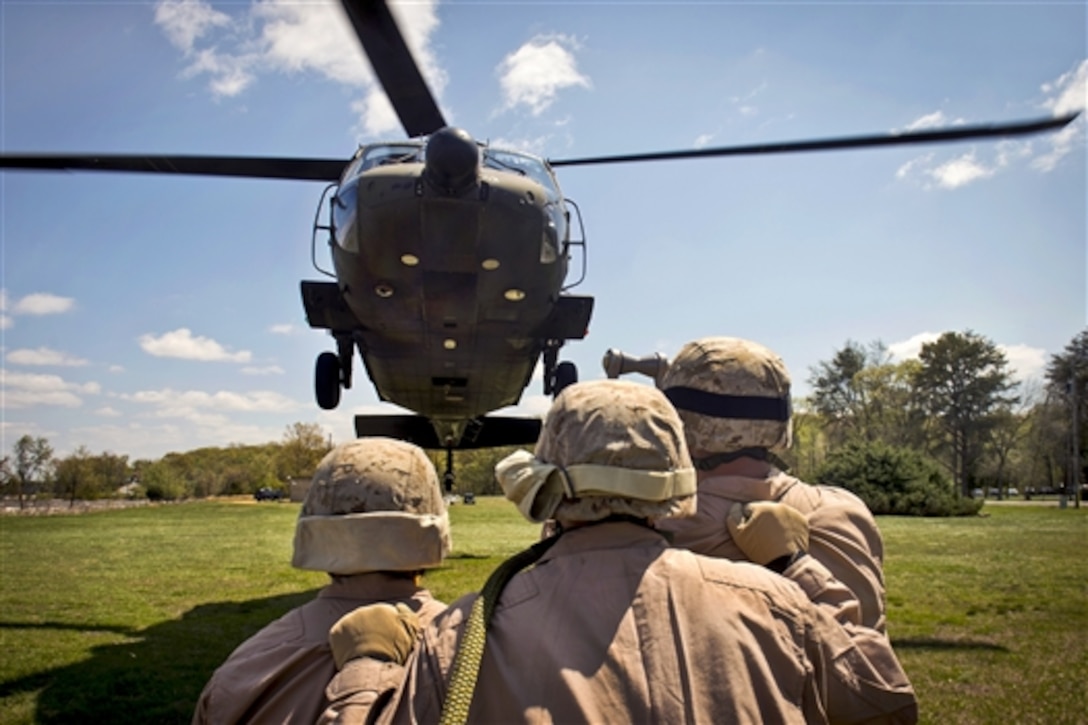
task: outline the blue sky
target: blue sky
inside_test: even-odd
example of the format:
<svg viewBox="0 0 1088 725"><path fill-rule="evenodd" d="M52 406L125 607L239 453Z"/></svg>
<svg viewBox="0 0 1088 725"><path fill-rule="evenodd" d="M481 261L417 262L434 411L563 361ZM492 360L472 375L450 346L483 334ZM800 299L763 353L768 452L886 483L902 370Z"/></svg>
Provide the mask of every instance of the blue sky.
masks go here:
<svg viewBox="0 0 1088 725"><path fill-rule="evenodd" d="M688 339L717 333L757 339L780 352L793 373L795 393L805 394L810 368L847 342L881 340L903 357L942 331L972 329L1004 347L1018 375L1029 380L1087 324L1088 161L1083 117L1062 133L1010 142L561 169L560 184L582 210L588 244L588 276L578 291L598 300L588 338L565 348L585 379L603 377L600 359L611 346L633 354L674 353ZM1083 109L1088 78L1087 6L1081 3L696 3L420 2L395 8L450 121L481 137L560 158L884 132L937 125L1015 120ZM297 282L320 277L310 265L310 233L322 184L261 180L9 172L0 174L2 277L3 449L24 433L46 436L61 455L80 445L141 458L202 446L277 441L292 421L319 422L336 441L349 438L354 413L382 410L356 362L358 383L335 412L320 412L312 398L312 361L332 340L306 327ZM335 6L318 3L97 2L0 2L0 145L5 150L349 157L358 143L403 137L375 92L363 57ZM536 381L524 394L522 411L543 411L547 404Z"/></svg>

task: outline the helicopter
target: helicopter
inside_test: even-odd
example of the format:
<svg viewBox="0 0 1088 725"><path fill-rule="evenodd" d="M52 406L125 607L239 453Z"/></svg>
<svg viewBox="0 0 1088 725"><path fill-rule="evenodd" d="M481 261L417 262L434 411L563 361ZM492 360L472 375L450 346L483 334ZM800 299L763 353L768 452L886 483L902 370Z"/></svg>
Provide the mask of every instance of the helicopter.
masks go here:
<svg viewBox="0 0 1088 725"><path fill-rule="evenodd" d="M301 282L302 305L311 328L328 330L335 348L317 357L314 374L315 395L320 408L336 408L342 390L351 388L356 351L380 398L411 410L415 415L356 417L357 435L393 435L429 448L453 449L527 443L536 439L539 420L491 417L490 412L518 402L539 360L544 368L544 393L553 395L578 377L574 366L558 359L564 343L584 338L593 312L594 298L569 293L581 280L568 281L567 274L575 252L585 253L585 235L577 205L561 193L555 170L566 166L798 152L1008 137L1058 129L1075 115L1002 125L964 126L923 132L568 159L547 159L520 151L495 148L446 123L385 3L344 0L342 5L409 138L362 146L349 160L234 157L6 154L0 157L0 168L130 171L312 180L329 184L320 202L310 249L315 259L318 236L323 233L334 264L327 280Z"/></svg>

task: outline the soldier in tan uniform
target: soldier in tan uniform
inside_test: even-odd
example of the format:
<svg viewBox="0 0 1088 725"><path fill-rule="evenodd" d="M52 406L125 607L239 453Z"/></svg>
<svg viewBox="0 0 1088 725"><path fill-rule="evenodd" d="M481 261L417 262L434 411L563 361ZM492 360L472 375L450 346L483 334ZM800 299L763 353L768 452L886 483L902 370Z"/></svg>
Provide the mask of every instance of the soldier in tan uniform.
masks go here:
<svg viewBox="0 0 1088 725"><path fill-rule="evenodd" d="M884 633L886 624L882 537L870 511L857 496L839 487L808 484L787 474L777 456L791 445L790 377L782 359L763 345L738 338L710 337L687 343L658 378L658 385L680 413L689 449L698 472L698 513L693 517L663 522L661 528L672 533L674 544L705 555L735 559L752 559L730 532L730 513L750 502L775 502L795 509L807 518L810 531L808 553L827 567L835 578L851 589L858 603L857 622Z"/></svg>
<svg viewBox="0 0 1088 725"><path fill-rule="evenodd" d="M425 623L446 607L419 584L422 571L439 566L451 548L448 519L433 465L423 451L414 445L386 438L363 438L335 447L319 464L297 521L292 565L301 569L326 571L332 579L312 601L291 611L241 644L213 674L197 702L193 724L315 722L327 705L323 690L337 670L328 641L329 628L343 615L367 604L392 602Z"/></svg>
<svg viewBox="0 0 1088 725"><path fill-rule="evenodd" d="M696 480L678 414L659 390L644 385L612 380L573 384L558 396L545 421L535 454L519 452L499 463L497 475L505 493L530 521L556 520L559 535L533 546L534 566L513 575L497 595L490 579L482 594L463 597L425 628L414 653L407 657L418 628L410 614L387 606L365 607L344 617L330 634L344 667L329 685L327 722L361 722L368 718L401 723L468 722L802 723L915 722L918 710L914 693L885 636L849 621L853 596L805 551L808 529L803 517L787 507L747 510L733 523L738 537L767 563L782 567L785 577L753 563L706 557L671 546L653 523L692 513ZM372 709L396 690L389 707ZM386 691L374 687L384 677Z"/></svg>

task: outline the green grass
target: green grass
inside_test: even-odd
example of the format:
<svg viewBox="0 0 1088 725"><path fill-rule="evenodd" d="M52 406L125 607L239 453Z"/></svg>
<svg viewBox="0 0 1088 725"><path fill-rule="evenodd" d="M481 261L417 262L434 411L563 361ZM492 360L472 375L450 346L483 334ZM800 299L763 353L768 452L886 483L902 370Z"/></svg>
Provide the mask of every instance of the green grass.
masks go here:
<svg viewBox="0 0 1088 725"><path fill-rule="evenodd" d="M0 723L51 722L188 722L195 699L211 671L245 638L274 618L312 597L325 580L324 574L293 570L288 563L297 504L203 502L73 516L0 518ZM1088 703L1088 511L1027 506L986 507L983 517L956 519L880 518L886 542L890 635L918 693L925 723L1083 723ZM451 507L455 555L425 580L437 597L449 601L478 588L499 561L537 539L538 527L525 523L510 503L486 496L475 506Z"/></svg>

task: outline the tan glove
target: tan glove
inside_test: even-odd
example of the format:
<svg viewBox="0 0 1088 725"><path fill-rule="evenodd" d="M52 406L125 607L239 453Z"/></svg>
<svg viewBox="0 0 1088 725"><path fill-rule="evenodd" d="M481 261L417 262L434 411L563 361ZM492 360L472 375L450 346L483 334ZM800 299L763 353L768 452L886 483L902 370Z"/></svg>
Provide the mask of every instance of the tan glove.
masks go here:
<svg viewBox="0 0 1088 725"><path fill-rule="evenodd" d="M804 515L786 504L766 501L747 503L734 502L727 519L728 529L736 544L750 560L761 565L766 565L783 557L792 557L807 552L809 537L809 525Z"/></svg>
<svg viewBox="0 0 1088 725"><path fill-rule="evenodd" d="M403 665L412 651L422 627L416 614L405 604L378 603L357 608L340 618L329 630L329 642L338 671L348 661L361 657L370 657Z"/></svg>

